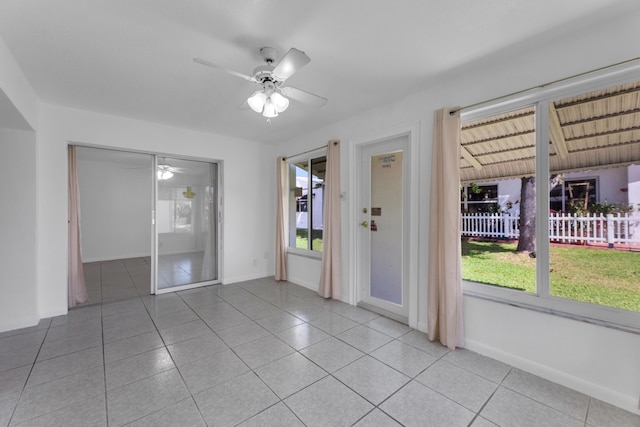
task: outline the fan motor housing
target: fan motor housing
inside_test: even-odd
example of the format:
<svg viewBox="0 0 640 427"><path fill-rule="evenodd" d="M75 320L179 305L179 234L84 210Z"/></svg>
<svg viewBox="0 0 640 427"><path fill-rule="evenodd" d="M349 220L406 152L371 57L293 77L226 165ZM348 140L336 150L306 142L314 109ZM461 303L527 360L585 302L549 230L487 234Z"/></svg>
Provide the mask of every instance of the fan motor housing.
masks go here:
<svg viewBox="0 0 640 427"><path fill-rule="evenodd" d="M271 81L275 83L276 81L272 75L272 71L275 67L268 65L263 65L255 68L253 72L253 77L260 82L263 83L266 81Z"/></svg>
<svg viewBox="0 0 640 427"><path fill-rule="evenodd" d="M271 65L275 63L279 56L279 52L274 48L270 47L263 47L260 49L260 53L266 63Z"/></svg>

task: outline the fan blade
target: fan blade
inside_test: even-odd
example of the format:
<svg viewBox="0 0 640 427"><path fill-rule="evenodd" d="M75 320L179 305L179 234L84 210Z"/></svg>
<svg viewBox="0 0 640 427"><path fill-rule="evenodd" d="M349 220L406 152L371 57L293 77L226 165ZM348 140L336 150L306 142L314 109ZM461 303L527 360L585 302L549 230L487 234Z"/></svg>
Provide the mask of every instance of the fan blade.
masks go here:
<svg viewBox="0 0 640 427"><path fill-rule="evenodd" d="M247 100L246 99L239 105L238 105L237 109L242 110L247 110L251 109L249 105Z"/></svg>
<svg viewBox="0 0 640 427"><path fill-rule="evenodd" d="M328 101L327 99L311 93L292 87L283 87L280 89L282 94L286 96L296 100L318 108L322 107L326 105Z"/></svg>
<svg viewBox="0 0 640 427"><path fill-rule="evenodd" d="M310 58L303 52L292 47L280 61L272 71L272 75L279 81L284 81L305 65L310 62Z"/></svg>
<svg viewBox="0 0 640 427"><path fill-rule="evenodd" d="M207 66L220 71L225 72L232 75L246 80L255 83L258 81L253 77L231 70L222 67L209 61L199 58L192 59L197 63Z"/></svg>

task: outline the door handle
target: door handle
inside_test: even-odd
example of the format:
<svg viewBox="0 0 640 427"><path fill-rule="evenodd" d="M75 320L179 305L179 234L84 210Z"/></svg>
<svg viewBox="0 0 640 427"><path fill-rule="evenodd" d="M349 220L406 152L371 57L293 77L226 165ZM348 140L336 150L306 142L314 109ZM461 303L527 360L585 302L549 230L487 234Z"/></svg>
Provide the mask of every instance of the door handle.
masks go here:
<svg viewBox="0 0 640 427"><path fill-rule="evenodd" d="M367 221L363 221L361 224L361 226L366 228L367 226L368 228L369 224Z"/></svg>

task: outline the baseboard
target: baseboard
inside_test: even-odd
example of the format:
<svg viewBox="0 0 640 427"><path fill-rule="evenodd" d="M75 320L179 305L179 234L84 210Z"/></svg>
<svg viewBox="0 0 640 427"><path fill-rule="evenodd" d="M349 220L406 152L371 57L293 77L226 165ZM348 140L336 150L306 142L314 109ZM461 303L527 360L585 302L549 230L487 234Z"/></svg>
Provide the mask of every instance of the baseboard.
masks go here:
<svg viewBox="0 0 640 427"><path fill-rule="evenodd" d="M626 410L635 414L640 414L640 410L637 405L638 403L634 396L628 396L615 391L547 366L529 360L517 355L512 354L470 339L465 339L465 348L507 364L582 393Z"/></svg>
<svg viewBox="0 0 640 427"><path fill-rule="evenodd" d="M39 319L35 318L31 318L27 319L21 319L18 321L13 321L9 323L0 325L0 333L20 329L36 326L39 322Z"/></svg>
<svg viewBox="0 0 640 427"><path fill-rule="evenodd" d="M290 278L290 277L286 279L289 282L300 286L308 289L315 292L318 292L318 288L319 288L317 283L311 283L296 279L297 278Z"/></svg>
<svg viewBox="0 0 640 427"><path fill-rule="evenodd" d="M225 277L221 279L221 285L227 285L246 281L259 279L267 277L272 277L274 274L266 273L258 273L260 274L247 275L243 276Z"/></svg>
<svg viewBox="0 0 640 427"><path fill-rule="evenodd" d="M428 326L426 322L421 322L419 321L417 325L417 330L421 332L427 333L428 331Z"/></svg>
<svg viewBox="0 0 640 427"><path fill-rule="evenodd" d="M5 324L0 325L0 332L12 331L17 329L21 329L36 326L43 319L53 318L59 316L68 314L68 309L66 306L66 300L64 305L61 309L53 310L48 310L43 312L39 312L36 316L31 316L19 319L12 319L12 321Z"/></svg>
<svg viewBox="0 0 640 427"><path fill-rule="evenodd" d="M357 306L387 318L403 324L408 326L408 318L396 314L380 308L371 304L361 301L357 303Z"/></svg>

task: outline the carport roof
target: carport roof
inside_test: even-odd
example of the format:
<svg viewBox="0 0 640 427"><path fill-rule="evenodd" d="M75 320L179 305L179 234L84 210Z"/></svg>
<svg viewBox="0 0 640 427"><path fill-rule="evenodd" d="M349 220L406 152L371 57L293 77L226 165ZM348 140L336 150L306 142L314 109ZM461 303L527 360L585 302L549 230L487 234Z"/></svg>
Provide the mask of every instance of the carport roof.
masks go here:
<svg viewBox="0 0 640 427"><path fill-rule="evenodd" d="M558 100L550 104L550 168L552 174L623 166L640 162L640 81ZM532 106L510 112L464 123L461 128L461 183L490 181L535 175L535 112Z"/></svg>

